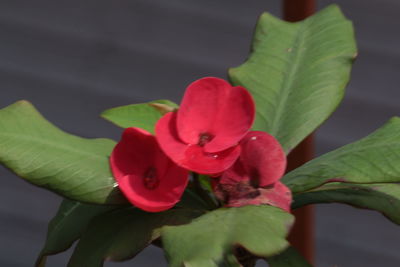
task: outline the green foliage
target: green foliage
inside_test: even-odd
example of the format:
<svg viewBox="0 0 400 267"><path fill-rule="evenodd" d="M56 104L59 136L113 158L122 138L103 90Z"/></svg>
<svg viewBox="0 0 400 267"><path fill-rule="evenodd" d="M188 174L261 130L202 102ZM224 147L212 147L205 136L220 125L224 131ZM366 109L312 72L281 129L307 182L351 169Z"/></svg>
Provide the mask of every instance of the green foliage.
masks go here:
<svg viewBox="0 0 400 267"><path fill-rule="evenodd" d="M206 190L210 192L214 191L212 190L211 179L215 179L213 178L212 178L206 175L199 175L199 181L202 187Z"/></svg>
<svg viewBox="0 0 400 267"><path fill-rule="evenodd" d="M92 220L87 230L82 236L69 262L68 267L83 267L81 266L99 267L103 266L104 260L121 261L129 259L133 257L160 236L161 227L165 225L177 225L190 222L194 218L202 214L202 212L197 210L179 209L175 209L158 213L149 213L130 207L129 208L119 209L99 216Z"/></svg>
<svg viewBox="0 0 400 267"><path fill-rule="evenodd" d="M206 210L212 209L216 205L211 205L198 195L192 185L189 184L184 193L180 201L175 205L178 207L191 209Z"/></svg>
<svg viewBox="0 0 400 267"><path fill-rule="evenodd" d="M158 100L139 104L134 104L112 108L102 112L101 117L113 123L118 126L123 128L136 127L146 130L151 133L154 133L154 127L156 123L162 116L166 112L178 108L178 105L168 100Z"/></svg>
<svg viewBox="0 0 400 267"><path fill-rule="evenodd" d="M334 182L361 183L391 183L400 182L400 118L396 117L388 121L385 125L368 136L356 142L335 150L307 163L284 176L282 181L295 193L304 192L320 186L325 183Z"/></svg>
<svg viewBox="0 0 400 267"><path fill-rule="evenodd" d="M100 214L116 209L117 206L95 205L89 205L65 199L61 204L55 217L51 220L49 224L46 242L39 256L35 266L45 267L46 256L59 253L68 249L83 233L86 230L89 223L94 217Z"/></svg>
<svg viewBox="0 0 400 267"><path fill-rule="evenodd" d="M327 184L307 192L296 195L293 209L309 204L322 203L330 203L335 202L348 204L356 207L375 210L380 212L395 223L400 224L400 184L393 184L389 183L383 184L362 184L340 183L330 183L332 184Z"/></svg>
<svg viewBox="0 0 400 267"><path fill-rule="evenodd" d="M269 267L312 267L303 257L303 256L298 253L294 248L290 247L282 253L276 256L271 257L267 260L269 265Z"/></svg>
<svg viewBox="0 0 400 267"><path fill-rule="evenodd" d="M126 201L115 186L115 182L110 171L108 157L115 145L114 141L107 139L88 139L75 136L64 132L50 123L27 101L20 101L0 110L0 162L12 170L19 176L31 183L48 189L71 199L92 203L122 203Z"/></svg>
<svg viewBox="0 0 400 267"><path fill-rule="evenodd" d="M278 208L270 206L264 205L262 206L248 206L237 208L224 208L212 211L194 220L189 224L178 226L173 226L163 227L162 232L162 241L171 267L180 266L202 267L205 266L217 266L227 259L239 245L248 251L258 256L267 257L279 253L287 247L288 243L285 239L292 224L294 219L292 215Z"/></svg>
<svg viewBox="0 0 400 267"><path fill-rule="evenodd" d="M325 120L334 110L340 102L343 96L345 87L349 79L351 66L357 52L352 25L343 15L337 6L333 5L323 10L301 22L291 23L280 20L267 13L263 14L260 18L255 31L252 47L252 51L247 61L242 65L229 71L230 80L236 85L240 85L248 89L252 94L256 102L257 114L253 129L268 132L277 138L287 152L293 148Z"/></svg>

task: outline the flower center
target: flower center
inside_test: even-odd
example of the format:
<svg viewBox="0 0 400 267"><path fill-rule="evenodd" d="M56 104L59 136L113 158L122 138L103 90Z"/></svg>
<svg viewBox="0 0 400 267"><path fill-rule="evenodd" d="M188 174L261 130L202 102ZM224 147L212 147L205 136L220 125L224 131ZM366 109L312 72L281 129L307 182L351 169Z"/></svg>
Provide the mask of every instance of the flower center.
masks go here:
<svg viewBox="0 0 400 267"><path fill-rule="evenodd" d="M249 173L250 179L250 185L255 188L259 188L260 186L260 175L258 170L256 169L251 169Z"/></svg>
<svg viewBox="0 0 400 267"><path fill-rule="evenodd" d="M150 190L153 190L157 188L159 184L159 180L157 177L157 172L155 168L153 167L149 167L145 172L143 178L143 183L146 188Z"/></svg>
<svg viewBox="0 0 400 267"><path fill-rule="evenodd" d="M200 134L199 135L199 139L198 144L201 148L202 147L206 144L210 142L214 137L214 135L207 133L202 133Z"/></svg>

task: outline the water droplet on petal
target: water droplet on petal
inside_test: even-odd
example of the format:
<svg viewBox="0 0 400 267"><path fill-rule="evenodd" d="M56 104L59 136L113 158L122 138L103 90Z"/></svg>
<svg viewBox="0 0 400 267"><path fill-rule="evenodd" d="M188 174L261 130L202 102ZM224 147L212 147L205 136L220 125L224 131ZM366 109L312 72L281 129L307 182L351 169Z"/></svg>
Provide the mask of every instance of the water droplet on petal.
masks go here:
<svg viewBox="0 0 400 267"><path fill-rule="evenodd" d="M210 153L205 153L205 157L206 156L213 159L217 159L219 157L218 154Z"/></svg>
<svg viewBox="0 0 400 267"><path fill-rule="evenodd" d="M251 137L251 140L256 140L257 138L258 137L255 136Z"/></svg>

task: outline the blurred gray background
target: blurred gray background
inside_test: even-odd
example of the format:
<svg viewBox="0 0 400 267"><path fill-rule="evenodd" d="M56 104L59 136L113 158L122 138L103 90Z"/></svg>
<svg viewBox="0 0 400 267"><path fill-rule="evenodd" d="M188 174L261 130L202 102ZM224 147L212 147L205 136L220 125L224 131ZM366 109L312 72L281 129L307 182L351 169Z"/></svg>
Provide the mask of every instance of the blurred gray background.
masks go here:
<svg viewBox="0 0 400 267"><path fill-rule="evenodd" d="M68 132L87 137L109 137L118 140L121 130L97 117L101 111L111 107L157 99L166 98L179 102L186 85L196 79L206 76L226 77L227 68L241 64L247 56L253 29L258 16L265 10L280 16L280 1L254 0L78 0L61 1L47 0L0 0L0 106L4 107L20 99L28 99L51 121ZM363 137L380 126L393 115L400 115L400 2L396 0L341 0L337 1L319 0L319 9L333 2L339 3L344 12L355 24L359 49L359 57L355 64L351 82L344 103L317 132L317 154L321 154ZM340 205L318 205L316 217L316 266L327 267L338 266L342 267L375 266L395 267L400 265L400 228L392 224L379 214ZM22 181L5 169L0 168L1 183L0 192L0 267L31 267L44 241L48 222L58 207L60 197ZM131 262L121 264L107 263L106 266L166 266L162 253L157 248L149 248ZM65 266L68 253L50 258L49 266Z"/></svg>

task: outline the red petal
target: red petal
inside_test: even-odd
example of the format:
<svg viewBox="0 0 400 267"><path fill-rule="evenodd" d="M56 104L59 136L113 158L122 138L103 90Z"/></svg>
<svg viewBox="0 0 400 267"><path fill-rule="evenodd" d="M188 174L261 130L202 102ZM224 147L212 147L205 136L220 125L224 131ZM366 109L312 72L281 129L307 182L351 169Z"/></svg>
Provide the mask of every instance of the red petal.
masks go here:
<svg viewBox="0 0 400 267"><path fill-rule="evenodd" d="M266 201L263 203L268 204L277 207L278 207L286 211L290 212L291 205L292 199L292 195L290 189L280 182L276 182L271 189L260 189L264 200Z"/></svg>
<svg viewBox="0 0 400 267"><path fill-rule="evenodd" d="M160 152L154 137L149 133L141 129L132 127L133 128L127 128L123 133L120 142L115 147L111 156L111 161L114 175L118 182L118 178L127 175L125 174L138 173L143 174L148 168L152 167L155 161L153 156Z"/></svg>
<svg viewBox="0 0 400 267"><path fill-rule="evenodd" d="M143 186L143 178L135 175L129 175L119 178L119 186L121 190L130 202L137 207L148 212L160 212L172 208L180 199L188 183L188 172L184 169L177 166L171 162L171 164L164 176L160 178L160 184L156 189L150 190Z"/></svg>
<svg viewBox="0 0 400 267"><path fill-rule="evenodd" d="M168 209L174 206L180 199L184 191L188 181L188 175L187 171L175 165L160 149L154 136L143 130L136 128L129 128L124 131L120 142L116 146L113 151L110 158L111 168L114 176L121 190L130 202L141 209L152 212L156 212ZM156 173L159 184L155 189L148 189L144 184L144 175L150 168L154 168Z"/></svg>
<svg viewBox="0 0 400 267"><path fill-rule="evenodd" d="M247 174L242 163L240 160L237 160L232 167L223 172L219 180L220 183L226 185L235 185L243 181L249 182L250 181L250 177L248 173Z"/></svg>
<svg viewBox="0 0 400 267"><path fill-rule="evenodd" d="M224 206L231 207L239 207L249 205L269 205L273 206L278 207L286 211L290 212L290 210L292 199L291 191L283 184L280 182L276 182L272 187L266 188L254 188L248 184L244 183L230 184L219 184L214 187L214 191L217 197L221 200L226 202Z"/></svg>
<svg viewBox="0 0 400 267"><path fill-rule="evenodd" d="M215 175L220 173L231 167L239 156L240 154L240 146L235 146L220 152L216 153L208 153L204 152L203 148L196 145L189 145L185 153L186 157L184 163L183 161L183 166L191 170L202 174Z"/></svg>
<svg viewBox="0 0 400 267"><path fill-rule="evenodd" d="M211 135L214 138L204 146L205 152L211 153L221 151L236 145L248 131L253 123L255 111L254 102L247 90L241 87L233 87L227 82L221 79L212 77L208 77L196 81L189 85L184 96L178 113L177 124L178 133L181 140L188 144L199 144L199 137L203 134Z"/></svg>
<svg viewBox="0 0 400 267"><path fill-rule="evenodd" d="M161 148L174 162L180 166L193 171L204 174L215 174L220 173L232 166L240 154L240 148L238 145L217 153L208 153L204 152L203 147L196 145L186 144L181 141L176 130L176 120L177 114L172 112L163 116L156 124L156 136Z"/></svg>
<svg viewBox="0 0 400 267"><path fill-rule="evenodd" d="M285 171L286 165L286 156L280 144L273 136L261 131L252 131L247 134L240 143L242 150L240 159L246 172L254 182L256 179L260 187L264 187L274 183L282 177Z"/></svg>

